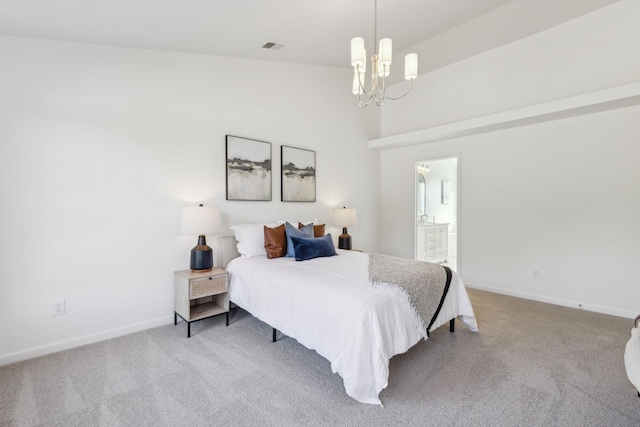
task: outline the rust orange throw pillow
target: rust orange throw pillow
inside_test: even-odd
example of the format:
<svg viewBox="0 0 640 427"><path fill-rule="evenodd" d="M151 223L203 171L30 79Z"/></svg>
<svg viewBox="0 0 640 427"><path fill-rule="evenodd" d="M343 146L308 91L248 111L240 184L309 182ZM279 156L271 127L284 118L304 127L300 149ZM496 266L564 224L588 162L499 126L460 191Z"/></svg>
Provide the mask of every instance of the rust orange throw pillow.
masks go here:
<svg viewBox="0 0 640 427"><path fill-rule="evenodd" d="M270 228L264 225L264 245L267 253L267 257L271 259L285 256L287 252L286 229L285 225L283 224L274 228Z"/></svg>
<svg viewBox="0 0 640 427"><path fill-rule="evenodd" d="M321 224L317 225L314 224L314 238L320 237L324 237L325 235L325 224ZM301 229L305 225L299 222L298 224L298 228Z"/></svg>

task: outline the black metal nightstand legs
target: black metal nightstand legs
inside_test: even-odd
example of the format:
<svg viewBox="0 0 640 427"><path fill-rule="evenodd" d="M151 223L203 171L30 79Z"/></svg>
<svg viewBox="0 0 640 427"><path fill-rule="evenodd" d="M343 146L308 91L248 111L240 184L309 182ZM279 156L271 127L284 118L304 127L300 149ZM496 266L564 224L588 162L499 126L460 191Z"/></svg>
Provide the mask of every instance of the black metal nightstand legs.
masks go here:
<svg viewBox="0 0 640 427"><path fill-rule="evenodd" d="M208 318L199 319L191 321L188 321L176 312L174 312L174 326L177 325L177 318L180 317L183 321L187 323L187 337L190 338L191 334L191 323L195 322L209 318L218 316L225 313L222 313L207 317ZM226 326L229 326L230 314L229 310L226 314Z"/></svg>

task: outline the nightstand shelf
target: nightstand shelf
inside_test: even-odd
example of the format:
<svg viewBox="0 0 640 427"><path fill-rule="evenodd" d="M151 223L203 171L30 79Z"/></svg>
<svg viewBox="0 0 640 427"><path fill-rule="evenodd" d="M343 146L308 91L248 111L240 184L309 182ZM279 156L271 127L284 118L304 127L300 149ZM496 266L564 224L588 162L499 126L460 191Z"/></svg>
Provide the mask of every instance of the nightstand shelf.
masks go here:
<svg viewBox="0 0 640 427"><path fill-rule="evenodd" d="M187 324L187 337L191 336L191 323L197 321L226 313L226 324L229 325L229 309L230 305L228 292L229 278L228 273L220 268L215 268L208 272L198 273L187 270L175 271L174 276L174 325L177 325L177 317L182 318Z"/></svg>
<svg viewBox="0 0 640 427"><path fill-rule="evenodd" d="M229 310L225 308L214 302L205 302L207 303L202 303L192 306L191 313L191 322L214 316L221 314L229 313Z"/></svg>

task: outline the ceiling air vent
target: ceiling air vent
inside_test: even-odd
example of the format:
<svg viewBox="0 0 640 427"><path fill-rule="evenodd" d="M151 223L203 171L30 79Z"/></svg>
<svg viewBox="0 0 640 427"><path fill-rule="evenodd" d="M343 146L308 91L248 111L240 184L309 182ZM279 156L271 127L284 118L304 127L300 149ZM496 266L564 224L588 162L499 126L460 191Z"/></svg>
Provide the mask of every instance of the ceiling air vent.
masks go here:
<svg viewBox="0 0 640 427"><path fill-rule="evenodd" d="M268 42L262 46L262 48L267 49L274 50L278 50L285 46L281 44L277 44L272 42Z"/></svg>

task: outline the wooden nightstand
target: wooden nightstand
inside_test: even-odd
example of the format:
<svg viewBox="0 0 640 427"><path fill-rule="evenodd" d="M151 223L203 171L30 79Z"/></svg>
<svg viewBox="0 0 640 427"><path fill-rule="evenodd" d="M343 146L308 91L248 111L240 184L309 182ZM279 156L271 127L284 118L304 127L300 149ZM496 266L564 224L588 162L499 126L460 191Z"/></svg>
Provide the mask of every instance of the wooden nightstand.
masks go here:
<svg viewBox="0 0 640 427"><path fill-rule="evenodd" d="M229 281L229 274L223 269L214 267L211 271L203 273L195 273L190 270L183 270L174 272L174 325L177 325L177 317L180 316L188 325L187 331L190 338L190 331L191 323L196 321L226 313L226 325L229 326L229 297L228 293Z"/></svg>

